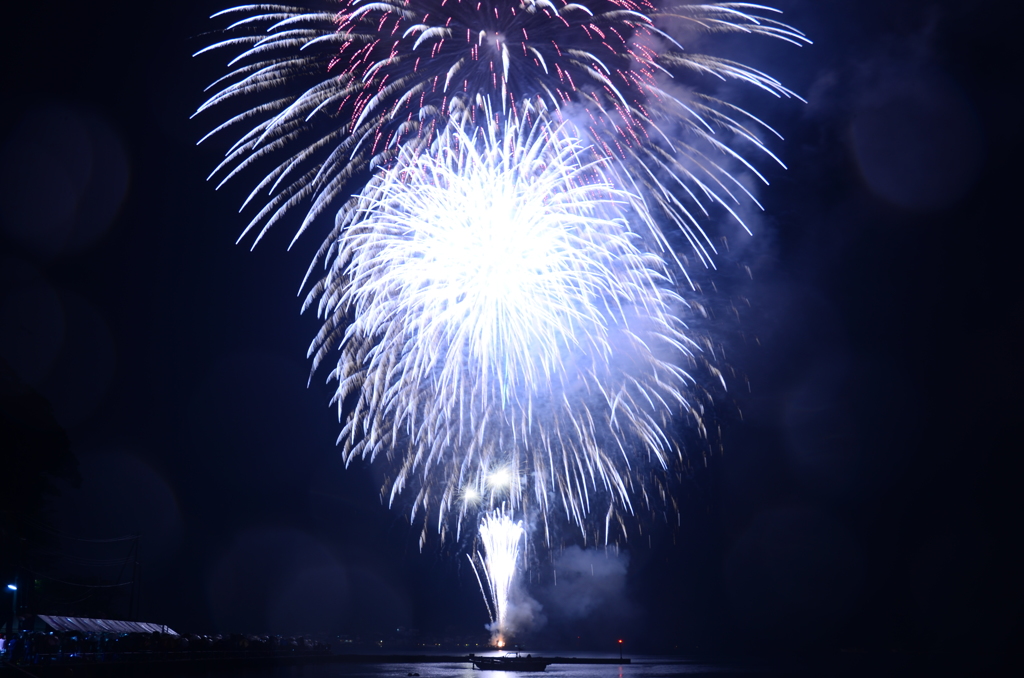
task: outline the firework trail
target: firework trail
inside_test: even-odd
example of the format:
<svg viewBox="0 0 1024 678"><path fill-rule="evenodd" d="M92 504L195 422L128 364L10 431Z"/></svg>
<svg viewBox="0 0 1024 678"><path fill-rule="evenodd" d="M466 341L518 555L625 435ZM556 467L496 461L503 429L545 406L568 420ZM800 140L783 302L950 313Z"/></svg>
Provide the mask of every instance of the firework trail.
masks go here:
<svg viewBox="0 0 1024 678"><path fill-rule="evenodd" d="M665 470L683 457L669 431L680 413L700 414L685 397L691 379L683 368L699 351L679 319L688 311L662 258L641 248L654 224L641 198L624 188L607 161L571 136L571 126L526 121L478 126L466 109L456 112L430 145L404 145L387 170L380 172L339 213L336 230L319 256L329 264L326 276L313 285L305 306L315 305L325 324L311 348L315 369L337 351L340 355L330 377L338 383L334 401L344 423L339 440L346 460L394 457L396 471L385 489L391 502L409 485L415 494L411 514L435 512L440 533L500 504L548 517L554 501L583 529L590 515L603 515L607 540L610 524L633 510L631 494L649 488L644 472L651 463Z"/></svg>
<svg viewBox="0 0 1024 678"><path fill-rule="evenodd" d="M484 553L477 552L469 559L476 575L491 618L492 643L498 647L503 647L510 631L509 620L510 593L517 577L520 546L525 531L521 521L513 521L503 507L483 514L479 528L479 541Z"/></svg>
<svg viewBox="0 0 1024 678"><path fill-rule="evenodd" d="M336 208L350 183L365 180L364 170L387 164L408 141L430 141L443 130L453 107L475 107L479 93L501 101L501 111L515 118L527 105L575 119L592 144L625 166L643 187L646 199L686 236L699 262L711 267L715 246L701 224L711 204L719 204L739 219L736 207L755 198L727 166L738 163L757 177L762 176L730 143L732 139L773 158L760 137L773 131L750 113L708 94L708 82L737 81L779 97L796 96L773 77L741 63L684 49L684 43L705 33L740 33L804 44L809 42L801 32L772 18L779 10L744 2L711 3L667 2L660 7L649 0L346 0L318 3L321 12L298 6L264 4L239 6L214 15L234 18L227 38L206 49L237 50L230 73L210 86L215 92L198 112L218 106L231 117L209 134L240 126L243 132L213 175L223 175L223 182L253 165L269 169L245 203L270 196L245 231L258 230L257 242L290 208L309 206L299 234L319 215Z"/></svg>

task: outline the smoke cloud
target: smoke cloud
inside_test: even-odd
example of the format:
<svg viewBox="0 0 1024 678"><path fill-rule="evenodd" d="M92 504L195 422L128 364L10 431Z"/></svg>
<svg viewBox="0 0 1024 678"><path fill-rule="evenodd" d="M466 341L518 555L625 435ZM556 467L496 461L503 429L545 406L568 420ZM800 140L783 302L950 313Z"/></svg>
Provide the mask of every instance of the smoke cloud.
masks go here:
<svg viewBox="0 0 1024 678"><path fill-rule="evenodd" d="M543 605L531 596L522 585L521 580L517 578L510 589L508 606L506 615L505 632L509 637L519 637L541 629L545 626L547 619L543 611ZM492 622L485 627L491 632L492 643L496 642L501 635L497 622Z"/></svg>
<svg viewBox="0 0 1024 678"><path fill-rule="evenodd" d="M597 612L606 612L613 608L621 608L628 605L625 595L626 576L629 562L629 554L615 549L583 549L577 546L571 546L554 558L555 578L551 586L546 588L544 598L551 610L551 616L566 620L575 620L587 618Z"/></svg>
<svg viewBox="0 0 1024 678"><path fill-rule="evenodd" d="M545 633L546 641L564 647L605 647L610 637L621 633L635 621L636 611L627 594L627 576L630 558L628 553L613 547L588 549L572 546L558 553L553 559L553 570L550 582L539 587L535 592L549 625Z"/></svg>

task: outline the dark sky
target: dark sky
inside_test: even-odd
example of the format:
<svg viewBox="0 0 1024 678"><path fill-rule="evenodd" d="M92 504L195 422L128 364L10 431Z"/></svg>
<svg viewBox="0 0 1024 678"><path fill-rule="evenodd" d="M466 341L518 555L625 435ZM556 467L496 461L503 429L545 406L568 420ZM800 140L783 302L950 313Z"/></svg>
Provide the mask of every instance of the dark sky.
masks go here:
<svg viewBox="0 0 1024 678"><path fill-rule="evenodd" d="M1019 278L1016 251L1022 124L1014 19L989 3L866 0L778 0L786 19L816 41L803 49L745 41L733 55L766 69L808 100L807 105L744 94L742 102L787 137L773 146L790 170L771 169L755 236L724 259L721 291L709 294L732 378L715 411L721 448L679 485L680 527L651 526L618 557L571 550L539 564L532 595L544 605L549 637L599 648L624 634L637 649L794 647L940 650L1006 648L1021 641L1020 497L1017 429ZM49 399L80 463L84 484L64 491L53 507L53 523L66 534L100 539L142 531L143 617L185 631L333 631L381 633L404 625L432 635L481 632L486 613L460 547L429 544L422 554L404 517L379 505L379 469L343 469L334 442L338 426L319 375L308 389L305 351L316 329L315 318L300 315L296 291L321 236L313 233L285 252L294 224L280 226L254 251L234 243L246 220L235 211L250 188L243 181L216 193L204 180L224 146L194 147L214 120L188 121L223 65L219 57L192 59L221 3L54 2L6 11L0 145L0 352L17 374ZM560 591L548 584L555 566L563 577Z"/></svg>

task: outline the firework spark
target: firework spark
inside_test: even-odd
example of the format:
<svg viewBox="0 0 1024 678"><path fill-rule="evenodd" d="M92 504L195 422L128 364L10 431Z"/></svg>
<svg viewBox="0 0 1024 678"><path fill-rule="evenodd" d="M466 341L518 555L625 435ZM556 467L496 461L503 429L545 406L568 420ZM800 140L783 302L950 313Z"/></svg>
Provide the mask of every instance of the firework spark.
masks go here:
<svg viewBox="0 0 1024 678"><path fill-rule="evenodd" d="M651 463L666 469L682 458L671 432L675 416L694 411L686 397L689 376L683 368L699 351L679 318L688 311L661 257L644 249L643 226L654 227L642 199L624 188L601 156L571 136L571 127L526 121L479 127L465 109L426 147L405 146L389 169L376 175L339 215L335 232L321 255L329 264L326 276L313 286L306 305L316 304L325 325L311 348L315 368L338 348L336 404L344 424L339 441L346 459L395 457L397 470L387 490L391 502L409 485L416 486L412 513L437 511L438 529L505 502L516 512L530 502L546 520L554 501L581 527L597 510L605 513L605 531L621 510L633 511L631 492L645 492L650 483L641 471Z"/></svg>
<svg viewBox="0 0 1024 678"><path fill-rule="evenodd" d="M521 521L514 521L503 507L484 514L479 525L479 539L483 553L478 552L469 558L476 575L491 618L492 644L502 648L510 632L509 623L510 593L517 577L520 546L525 531Z"/></svg>

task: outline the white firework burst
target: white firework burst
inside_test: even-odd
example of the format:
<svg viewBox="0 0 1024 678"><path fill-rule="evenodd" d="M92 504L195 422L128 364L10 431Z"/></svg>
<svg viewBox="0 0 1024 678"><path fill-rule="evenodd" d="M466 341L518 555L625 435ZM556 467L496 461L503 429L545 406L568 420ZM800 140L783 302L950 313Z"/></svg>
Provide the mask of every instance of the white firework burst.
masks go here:
<svg viewBox="0 0 1024 678"><path fill-rule="evenodd" d="M603 515L605 540L612 521L633 510L633 493L647 497L651 464L666 470L683 459L673 427L682 412L699 416L687 396L689 376L684 367L699 352L680 319L688 311L661 256L644 248L648 231L656 228L642 198L626 187L600 153L576 140L571 126L551 124L544 116L491 125L468 109L453 112L452 120L428 145L408 145L340 213L333 237L321 255L328 264L327 275L314 285L306 304L316 304L324 325L311 349L315 369L336 349L341 353L329 377L338 383L334 401L344 424L339 440L347 461L389 456L395 463L385 491L392 502L409 486L414 497L411 513L435 511L440 532L485 508L505 503L514 511L536 510L545 522L555 504L582 528L594 514Z"/></svg>

